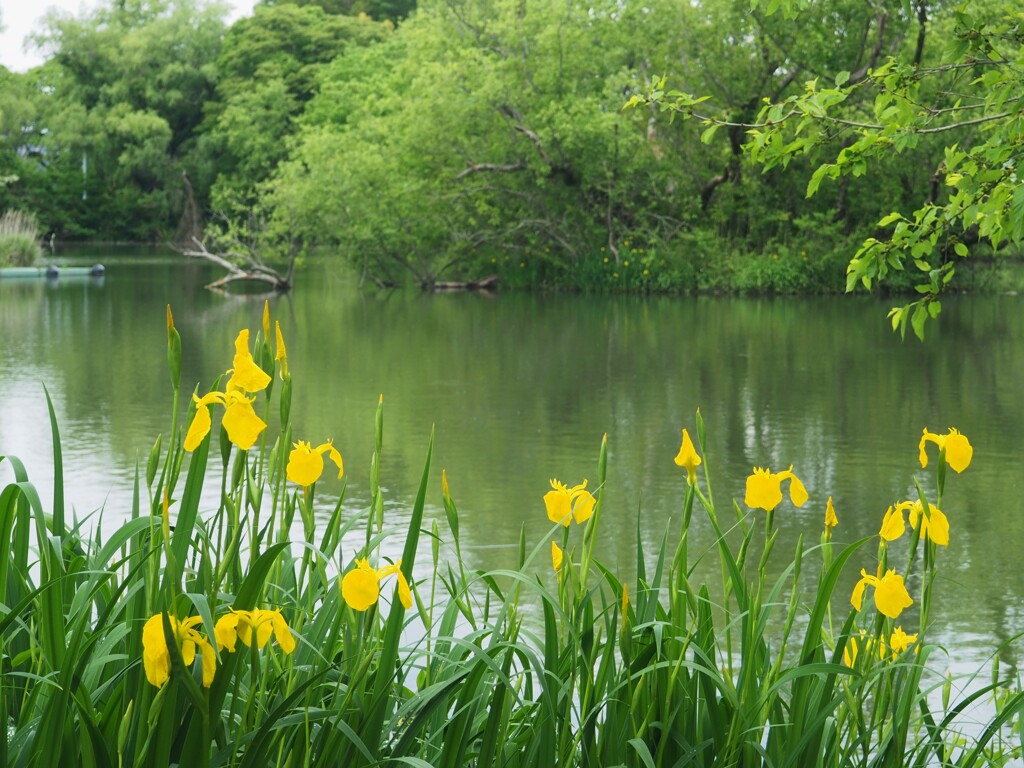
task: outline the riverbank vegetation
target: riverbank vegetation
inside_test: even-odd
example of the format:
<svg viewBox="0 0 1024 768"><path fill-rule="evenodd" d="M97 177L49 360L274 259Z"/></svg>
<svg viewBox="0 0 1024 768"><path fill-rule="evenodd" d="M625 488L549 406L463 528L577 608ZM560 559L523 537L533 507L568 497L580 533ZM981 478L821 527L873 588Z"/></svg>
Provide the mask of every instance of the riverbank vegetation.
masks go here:
<svg viewBox="0 0 1024 768"><path fill-rule="evenodd" d="M52 14L37 37L50 59L29 74L0 73L0 205L35 211L44 232L62 239L206 240L209 249L257 251L269 260L325 247L378 282L461 280L497 274L507 286L643 290L838 291L894 278L894 289L924 287L925 299L894 318L898 326L938 312L937 297L960 257L996 253L1021 240L1022 41L1017 7L999 0L970 3L841 0L826 7L794 0L766 4L741 0L633 5L468 0L260 3L252 16L225 28L220 7L191 0L147 0L130 4L108 2L80 18Z"/></svg>
<svg viewBox="0 0 1024 768"><path fill-rule="evenodd" d="M0 266L12 266L17 267L32 266L40 260L42 252L39 242L39 230L34 216L18 210L7 210L0 217Z"/></svg>
<svg viewBox="0 0 1024 768"><path fill-rule="evenodd" d="M879 534L841 547L832 540L849 511L834 508L827 488L805 488L800 467L751 468L743 499L723 499L700 413L682 432L678 454L680 514L653 550L638 539L631 573L609 571L593 556L603 517L624 513L604 504L610 434L601 442L592 478L563 478L537 490L535 513L551 522L549 537L519 540L517 568L475 570L461 552L461 535L475 523L457 508L459 480L432 465L433 437L425 436L423 477L406 524L396 525L387 496L384 399L377 404L369 470L370 501L356 508L341 497L316 505L318 481L326 470L343 478L359 448L331 440L330 425L294 423L291 412L292 380L284 330L265 313L262 329L224 338L224 358L205 394L180 381L182 342L168 309L169 425L137 472L131 513L110 527L69 516L57 419L50 407L54 452L54 494L45 503L17 458L5 456L15 479L0 491L0 587L5 595L0 631L4 652L4 682L0 702L8 727L0 744L4 765L343 765L520 766L825 765L829 766L1004 765L1021 757L1020 715L1024 697L996 666L967 681L946 676L947 653L932 641L931 608L940 599L945 546L965 529L942 493L974 460L970 438L953 429L905 436L908 480L878 516ZM820 507L819 523L783 551L774 517L808 505ZM711 550L692 546L690 524L711 526Z"/></svg>

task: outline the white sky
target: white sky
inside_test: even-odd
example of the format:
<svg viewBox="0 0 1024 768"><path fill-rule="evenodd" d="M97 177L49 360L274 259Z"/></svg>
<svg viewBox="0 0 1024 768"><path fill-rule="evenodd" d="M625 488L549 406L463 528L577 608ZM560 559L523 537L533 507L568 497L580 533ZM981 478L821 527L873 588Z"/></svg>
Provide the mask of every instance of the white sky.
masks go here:
<svg viewBox="0 0 1024 768"><path fill-rule="evenodd" d="M0 0L0 24L4 28L0 34L0 63L11 70L23 72L43 62L43 57L36 49L25 50L26 39L30 33L40 28L42 20L50 8L57 8L76 16L91 10L110 0ZM229 22L251 13L256 0L226 0L233 10L229 16Z"/></svg>

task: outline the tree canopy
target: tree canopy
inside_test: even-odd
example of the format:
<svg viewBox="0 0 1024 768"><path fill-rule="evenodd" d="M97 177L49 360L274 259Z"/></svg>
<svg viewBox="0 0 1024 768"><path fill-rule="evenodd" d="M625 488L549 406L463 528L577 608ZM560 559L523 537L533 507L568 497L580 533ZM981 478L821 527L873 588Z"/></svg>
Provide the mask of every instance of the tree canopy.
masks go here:
<svg viewBox="0 0 1024 768"><path fill-rule="evenodd" d="M921 297L890 311L893 327L905 333L908 324L922 337L926 320L941 311L940 293L954 277L957 261L969 256L973 245L984 240L994 249L1024 241L1024 186L1020 174L1024 143L1024 14L1016 6L1000 2L937 4L920 1L913 3L869 3L862 41L873 41L869 57L858 67L834 67L809 71L795 92L766 96L755 119L742 120L682 90L665 90L667 77L660 78L647 93L634 99L704 123L706 141L720 129L744 132L746 154L766 172L807 158L814 168L806 186L806 198L819 197L830 183L845 202L850 179L867 178L880 183L907 167L903 159L913 158L918 172L913 194L901 205L890 205L849 261L846 288L871 287L894 272L915 271L914 287ZM785 15L801 18L812 11L803 2L781 3ZM805 69L794 56L779 64L781 71L797 73Z"/></svg>

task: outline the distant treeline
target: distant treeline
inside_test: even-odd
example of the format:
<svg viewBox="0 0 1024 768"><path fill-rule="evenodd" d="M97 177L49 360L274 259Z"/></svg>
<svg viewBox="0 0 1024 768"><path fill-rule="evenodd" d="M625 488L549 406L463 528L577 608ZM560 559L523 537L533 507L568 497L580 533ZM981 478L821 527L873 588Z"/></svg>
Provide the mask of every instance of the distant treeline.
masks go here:
<svg viewBox="0 0 1024 768"><path fill-rule="evenodd" d="M266 257L329 247L378 281L471 279L498 273L506 284L649 289L842 290L845 264L884 215L947 202L953 192L943 168L951 146L977 144L988 126L964 120L946 132L915 128L914 140L844 163L843 153L900 116L879 109L879 94L889 88L901 109L919 99L920 110L968 109L987 93L976 77L981 49L956 49L968 30L988 35L1008 12L1001 2L980 0L969 20L955 3L845 0L781 3L784 13L748 0L651 0L637 4L615 0L387 0L317 0L259 3L253 15L225 27L224 7L195 0L107 0L98 10L76 18L52 12L36 36L49 60L25 75L0 70L0 208L33 212L43 233L61 240L188 240L195 235L224 250L257 249ZM773 131L762 110L769 104L791 104L786 131ZM902 80L886 84L871 75L882 66L903 67ZM814 101L800 95L831 87L839 97ZM680 106L670 88L708 99ZM1004 30L998 38L1019 56L1020 40ZM836 169L821 186L823 163Z"/></svg>

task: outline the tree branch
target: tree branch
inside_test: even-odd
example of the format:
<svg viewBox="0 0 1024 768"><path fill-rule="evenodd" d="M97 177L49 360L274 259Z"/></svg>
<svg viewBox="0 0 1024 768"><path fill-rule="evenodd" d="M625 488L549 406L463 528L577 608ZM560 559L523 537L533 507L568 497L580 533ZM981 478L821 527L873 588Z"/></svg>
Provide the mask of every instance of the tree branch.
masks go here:
<svg viewBox="0 0 1024 768"><path fill-rule="evenodd" d="M196 258L202 258L215 264L228 271L227 275L207 285L206 288L221 289L230 283L242 280L268 283L277 291L289 291L291 286L292 267L294 263L294 254L292 258L288 276L283 277L277 271L258 263L252 263L247 266L241 266L229 260L222 255L210 252L202 241L193 235L192 240L198 248L180 250L184 255ZM242 258L240 254L231 253L227 255Z"/></svg>
<svg viewBox="0 0 1024 768"><path fill-rule="evenodd" d="M468 167L456 175L455 179L459 180L473 173L486 172L514 172L524 170L528 167L523 162L511 164L477 163L468 163Z"/></svg>
<svg viewBox="0 0 1024 768"><path fill-rule="evenodd" d="M874 68L883 50L885 37L885 29L888 16L885 11L873 3L869 2L870 6L877 11L876 22L878 27L877 32L876 44L867 62L859 69L851 74L849 81L851 85L859 82L865 78L870 70Z"/></svg>

